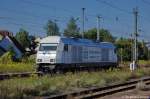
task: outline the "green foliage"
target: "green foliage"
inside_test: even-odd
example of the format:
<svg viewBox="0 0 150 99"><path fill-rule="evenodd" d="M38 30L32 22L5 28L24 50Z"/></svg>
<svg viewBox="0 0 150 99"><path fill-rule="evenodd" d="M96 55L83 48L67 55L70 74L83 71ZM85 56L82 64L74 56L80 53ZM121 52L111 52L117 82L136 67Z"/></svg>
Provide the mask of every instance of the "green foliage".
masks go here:
<svg viewBox="0 0 150 99"><path fill-rule="evenodd" d="M13 63L5 64L0 64L0 73L10 73L23 72L30 72L35 71L35 69L34 64L28 63L23 63L15 62L11 62Z"/></svg>
<svg viewBox="0 0 150 99"><path fill-rule="evenodd" d="M146 61L148 60L140 60L138 61L139 65L148 65L149 67L150 63L150 60Z"/></svg>
<svg viewBox="0 0 150 99"><path fill-rule="evenodd" d="M124 61L131 61L132 54L131 49L132 51L132 41L129 39L123 38L118 39L115 43L117 48L117 54L119 57L118 58L120 59L122 55L123 62Z"/></svg>
<svg viewBox="0 0 150 99"><path fill-rule="evenodd" d="M50 20L49 19L45 27L44 28L46 31L47 32L47 36L52 36L59 35L59 28L57 24L55 24L57 23Z"/></svg>
<svg viewBox="0 0 150 99"><path fill-rule="evenodd" d="M145 75L145 71L141 69L137 69L135 73L137 77L143 77L141 76Z"/></svg>
<svg viewBox="0 0 150 99"><path fill-rule="evenodd" d="M67 27L64 31L64 35L67 37L80 37L79 32L79 28L77 26L76 21L72 16L67 25Z"/></svg>
<svg viewBox="0 0 150 99"><path fill-rule="evenodd" d="M114 42L115 41L115 37L113 37L109 31L105 29L101 29L99 30L100 32L100 41ZM84 37L88 39L96 40L97 36L97 30L98 29L95 28L91 29L86 32L85 31Z"/></svg>
<svg viewBox="0 0 150 99"><path fill-rule="evenodd" d="M68 73L64 75L50 76L49 75L41 77L35 76L28 78L19 78L1 81L0 84L0 97L3 98L3 97L8 98L12 97L16 99L17 98L24 98L36 96L45 96L55 94L62 93L74 90L78 90L82 88L82 89L86 87L86 88L88 87L97 86L97 87L110 85L113 83L120 82L124 82L130 79L132 75L132 74L129 69L117 70L119 69L116 69L112 70L96 72L84 72L78 73L72 74L74 73ZM145 75L150 75L150 70L148 67L147 69L141 68L142 69L138 69L134 72L137 78Z"/></svg>
<svg viewBox="0 0 150 99"><path fill-rule="evenodd" d="M144 42L143 40L142 42L138 42L138 51L139 57L137 57L141 60L146 59L144 60L148 60L148 48L147 48L145 43Z"/></svg>
<svg viewBox="0 0 150 99"><path fill-rule="evenodd" d="M116 40L115 44L117 48L117 55L119 56L119 60L120 59L122 55L123 61L131 61L133 56L133 40L124 38L120 37L122 38L120 38L117 40ZM138 59L143 60L147 60L148 58L148 49L145 44L144 42L137 42L138 50Z"/></svg>
<svg viewBox="0 0 150 99"><path fill-rule="evenodd" d="M24 48L29 47L30 43L29 39L29 35L27 34L29 34L26 30L22 29L20 29L19 32L17 32L15 37L17 40Z"/></svg>
<svg viewBox="0 0 150 99"><path fill-rule="evenodd" d="M24 56L21 60L22 63L28 63L31 64L29 63L34 64L36 59L34 58L37 56L33 55L29 55L31 56Z"/></svg>
<svg viewBox="0 0 150 99"><path fill-rule="evenodd" d="M35 64L35 56L25 57L23 57L20 61L16 62L13 61L12 58L14 54L14 53L10 51L4 54L4 55L0 57L0 73L11 73L16 72L14 73L19 72L31 72L36 70L35 67L36 69Z"/></svg>
<svg viewBox="0 0 150 99"><path fill-rule="evenodd" d="M9 51L7 52L0 57L0 63L4 65L5 63L5 65L8 64L13 63L13 59L14 53L13 51Z"/></svg>

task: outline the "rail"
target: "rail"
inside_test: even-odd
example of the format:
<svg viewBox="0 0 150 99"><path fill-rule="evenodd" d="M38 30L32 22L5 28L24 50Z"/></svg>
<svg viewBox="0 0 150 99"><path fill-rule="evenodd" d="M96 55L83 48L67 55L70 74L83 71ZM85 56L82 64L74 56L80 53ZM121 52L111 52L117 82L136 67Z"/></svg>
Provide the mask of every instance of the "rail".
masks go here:
<svg viewBox="0 0 150 99"><path fill-rule="evenodd" d="M125 82L126 83L115 84L103 87L96 88L92 88L84 90L81 90L77 92L66 93L58 95L49 96L45 97L42 98L45 99L70 99L67 97L72 97L74 99L93 99L101 97L112 94L119 92L125 91L127 90L131 90L135 88L136 88L137 83L141 81L142 81L146 84L150 84L150 77L143 77L145 78L137 79L133 80Z"/></svg>
<svg viewBox="0 0 150 99"><path fill-rule="evenodd" d="M25 72L21 73L10 73L0 74L0 80L11 79L17 77L29 77L33 75L34 74L38 75L39 76L43 75L43 73L41 72Z"/></svg>

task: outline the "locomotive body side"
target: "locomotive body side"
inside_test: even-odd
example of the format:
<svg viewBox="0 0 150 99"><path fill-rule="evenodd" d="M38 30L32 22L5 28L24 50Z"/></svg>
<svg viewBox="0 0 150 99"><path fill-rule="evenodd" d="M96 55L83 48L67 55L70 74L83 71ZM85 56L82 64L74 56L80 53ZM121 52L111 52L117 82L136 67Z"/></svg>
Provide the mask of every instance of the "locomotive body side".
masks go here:
<svg viewBox="0 0 150 99"><path fill-rule="evenodd" d="M51 70L62 70L69 69L86 68L96 68L94 67L100 68L114 66L118 65L117 64L117 56L114 51L115 49L114 45L112 43L104 42L98 43L100 42L95 42L90 40L84 39L68 38L64 37L53 36L45 38L40 42L40 43L39 52L38 50L36 62L39 66L38 65L38 70L44 69L44 71ZM40 48L44 46L43 50L40 49Z"/></svg>

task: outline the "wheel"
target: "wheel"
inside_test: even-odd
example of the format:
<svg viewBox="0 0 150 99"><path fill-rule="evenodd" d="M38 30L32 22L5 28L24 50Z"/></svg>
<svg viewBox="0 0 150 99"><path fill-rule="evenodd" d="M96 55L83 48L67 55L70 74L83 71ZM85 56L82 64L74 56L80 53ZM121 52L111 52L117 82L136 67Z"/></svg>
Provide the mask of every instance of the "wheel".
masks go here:
<svg viewBox="0 0 150 99"><path fill-rule="evenodd" d="M43 72L43 68L42 65L38 64L37 65L36 71L39 72Z"/></svg>

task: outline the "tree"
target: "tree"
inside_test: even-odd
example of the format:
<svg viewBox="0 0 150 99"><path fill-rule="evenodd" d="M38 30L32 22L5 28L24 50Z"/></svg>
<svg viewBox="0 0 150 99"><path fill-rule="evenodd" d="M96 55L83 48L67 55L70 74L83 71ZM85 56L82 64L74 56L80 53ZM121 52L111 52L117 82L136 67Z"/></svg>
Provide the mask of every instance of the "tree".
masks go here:
<svg viewBox="0 0 150 99"><path fill-rule="evenodd" d="M132 39L128 39L124 38L121 37L120 39L116 40L115 44L117 48L117 54L119 57L120 59L122 55L123 60L126 61L131 61L133 57L133 43L134 43ZM143 40L142 42L140 41L137 42L138 52L138 59L140 60L144 60L148 59L148 55L147 52L148 54L148 49L145 44Z"/></svg>
<svg viewBox="0 0 150 99"><path fill-rule="evenodd" d="M120 39L116 40L115 45L116 45L118 58L121 60L121 56L123 60L124 61L131 61L132 57L132 42L134 42L130 39L122 38L123 37L119 38Z"/></svg>
<svg viewBox="0 0 150 99"><path fill-rule="evenodd" d="M79 29L76 23L76 21L72 16L67 25L67 27L64 31L64 35L68 37L80 37L79 33Z"/></svg>
<svg viewBox="0 0 150 99"><path fill-rule="evenodd" d="M22 29L20 29L19 32L17 32L15 37L18 42L25 48L29 47L30 44L28 32L26 30Z"/></svg>
<svg viewBox="0 0 150 99"><path fill-rule="evenodd" d="M47 33L47 36L50 36L59 35L59 28L57 24L55 24L57 23L50 20L48 20L48 21L45 27L44 27Z"/></svg>
<svg viewBox="0 0 150 99"><path fill-rule="evenodd" d="M105 29L101 29L99 30L100 32L100 41L114 42L115 41L115 37L113 37L109 31ZM95 28L91 29L86 32L85 31L84 37L88 39L96 40L97 38L97 30L98 29Z"/></svg>
<svg viewBox="0 0 150 99"><path fill-rule="evenodd" d="M138 58L141 60L145 59L146 61L148 58L148 48L145 43L144 40L140 42L138 42Z"/></svg>

